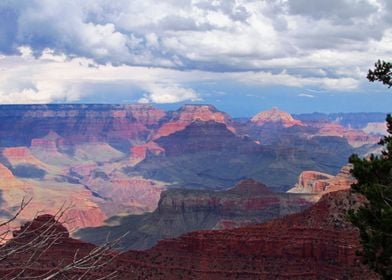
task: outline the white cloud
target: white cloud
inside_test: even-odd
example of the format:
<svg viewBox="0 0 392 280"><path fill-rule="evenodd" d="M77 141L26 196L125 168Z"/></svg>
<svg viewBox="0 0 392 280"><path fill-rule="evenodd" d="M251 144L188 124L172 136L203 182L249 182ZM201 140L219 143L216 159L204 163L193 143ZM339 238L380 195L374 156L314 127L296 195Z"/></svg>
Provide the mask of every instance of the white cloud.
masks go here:
<svg viewBox="0 0 392 280"><path fill-rule="evenodd" d="M333 61L322 59L324 54L314 58L314 53L325 51L333 55L343 51L348 53L354 49L363 53L371 51L369 45L372 40L380 41L390 26L384 23L392 7L384 4L384 0L357 0L353 1L341 0L325 1L321 0L307 1L303 0L283 1L255 1L251 0L205 1L176 0L156 2L151 0L117 1L97 0L57 2L53 0L8 1L0 5L0 15L13 11L16 19L5 21L0 30L10 40L0 50L4 51L26 45L30 46L36 54L46 48L53 49L57 52L90 58L101 64L111 63L117 66L121 64L194 69L211 69L215 71L247 70L257 70L274 65L274 61L287 61L291 64L296 64L298 60L313 61L324 67L333 67Z"/></svg>
<svg viewBox="0 0 392 280"><path fill-rule="evenodd" d="M151 84L145 86L148 92L143 97L139 99L139 103L174 103L188 100L195 101L200 100L199 96L193 89L187 88L182 87L177 85L171 85L159 84L155 83Z"/></svg>
<svg viewBox="0 0 392 280"><path fill-rule="evenodd" d="M300 97L312 98L316 97L315 96L311 94L306 93L302 93L297 95Z"/></svg>
<svg viewBox="0 0 392 280"><path fill-rule="evenodd" d="M91 93L88 85L107 83L127 83L144 91L146 95L138 98L142 102L175 102L200 98L196 90L186 86L188 82L229 80L260 85L284 85L296 87L313 87L330 90L352 90L360 87L368 69L377 58L386 59L391 57L392 30L389 19L392 7L387 0L316 0L312 1L298 0L286 1L276 0L266 1L244 0L211 1L207 0L180 0L158 1L149 0L119 1L97 0L76 1L30 0L0 1L0 72L0 102L33 102L76 101Z"/></svg>
<svg viewBox="0 0 392 280"><path fill-rule="evenodd" d="M103 84L110 84L113 88L126 84L128 88L137 88L146 93L140 102L170 103L188 100L200 100L199 94L194 90L180 85L179 80L186 80L187 74L180 71L161 68L134 67L125 65L116 67L111 65L96 65L93 60L81 58L68 59L61 55L56 55L52 50L46 50L40 58L31 57L31 51L23 48L24 56L8 56L0 60L0 69L3 69L0 78L0 103L5 104L67 102L75 102L94 93ZM133 96L131 91L128 96Z"/></svg>

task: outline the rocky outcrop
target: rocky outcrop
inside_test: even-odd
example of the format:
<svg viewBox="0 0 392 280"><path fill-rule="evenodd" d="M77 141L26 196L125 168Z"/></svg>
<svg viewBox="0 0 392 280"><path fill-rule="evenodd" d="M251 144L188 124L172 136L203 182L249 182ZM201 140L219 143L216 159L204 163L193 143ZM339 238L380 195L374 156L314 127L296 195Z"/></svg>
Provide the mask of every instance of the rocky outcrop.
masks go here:
<svg viewBox="0 0 392 280"><path fill-rule="evenodd" d="M0 176L1 180L6 181L14 180L15 178L11 171L6 167L2 164L0 164Z"/></svg>
<svg viewBox="0 0 392 280"><path fill-rule="evenodd" d="M146 212L151 212L156 209L161 193L165 190L165 186L162 182L151 180L136 176L134 177L127 177L120 173L105 173L104 171L97 169L93 169L89 175L82 179L82 183L91 191L103 199L103 201L99 202L100 208L105 212L108 217L118 214L140 214Z"/></svg>
<svg viewBox="0 0 392 280"><path fill-rule="evenodd" d="M146 279L294 279L379 279L376 275L360 264L359 258L356 254L356 250L360 248L358 231L351 226L345 219L347 209L358 206L357 198L350 196L348 192L334 192L326 195L314 206L302 213L292 215L256 226L251 226L230 230L193 232L175 239L161 241L157 246L145 252L129 252L125 255L134 260L130 265L134 272L129 277L140 277Z"/></svg>
<svg viewBox="0 0 392 280"><path fill-rule="evenodd" d="M387 127L386 122L370 122L365 126L367 127L362 128L363 131L368 134L382 135L386 135L387 131Z"/></svg>
<svg viewBox="0 0 392 280"><path fill-rule="evenodd" d="M289 214L299 212L307 208L319 198L312 195L274 193L264 185L253 180L248 179L240 182L232 189L225 191L191 190L174 189L163 192L157 208L153 213L136 216L135 215L109 218L106 226L80 230L75 236L93 243L102 244L109 232L114 237L130 232L124 239L123 245L125 249L145 249L151 247L159 240L166 238L171 238L187 232L203 229L213 229L230 228L259 223Z"/></svg>
<svg viewBox="0 0 392 280"><path fill-rule="evenodd" d="M314 171L305 171L300 174L298 182L295 186L287 192L296 193L313 193L322 194L339 190L349 189L354 182L355 184L355 178L351 175L350 171L352 167L351 165L345 165L336 176L330 175L325 173Z"/></svg>
<svg viewBox="0 0 392 280"><path fill-rule="evenodd" d="M257 152L262 150L260 145L249 139L243 138L238 136L228 129L228 127L223 123L212 121L194 121L182 130L173 133L167 136L159 138L155 141L160 147L164 149L166 156L176 156L191 153L196 153L214 151L223 151L247 153Z"/></svg>
<svg viewBox="0 0 392 280"><path fill-rule="evenodd" d="M3 105L0 114L0 146L9 146L13 145L24 146L29 145L32 139L42 138L52 131L64 138L64 143L69 144L75 144L89 142L100 141L117 143L138 141L145 140L151 132L152 129L158 126L159 122L166 114L163 110L156 109L148 105L64 105Z"/></svg>
<svg viewBox="0 0 392 280"><path fill-rule="evenodd" d="M160 241L158 245L147 251L129 251L114 258L108 265L87 271L85 276L101 277L116 270L116 279L255 279L380 279L377 275L361 264L356 252L360 247L358 231L346 220L347 209L356 209L363 199L352 195L347 190L327 194L315 205L301 213L291 215L262 224L227 230L205 231L193 232L174 239ZM61 236L56 243L38 257L31 267L25 271L25 276L35 275L49 271L58 265L72 261L76 253L80 257L87 255L95 246L69 238L61 225L54 224ZM0 262L0 276L9 275L18 271L23 264L29 251L14 255L8 259L12 266L5 262ZM51 221L51 216L38 217L39 221L33 221L33 225L38 222L40 226ZM68 277L80 275L80 271L72 270ZM114 256L109 254L101 260ZM14 246L11 241L7 246Z"/></svg>
<svg viewBox="0 0 392 280"><path fill-rule="evenodd" d="M164 136L167 136L176 132L180 131L184 129L194 121L205 122L211 121L225 124L230 131L234 132L235 130L231 124L232 121L230 116L227 114L217 110L214 106L210 105L183 105L179 110L171 112L168 117L168 118L162 125L154 134L152 138L154 140Z"/></svg>
<svg viewBox="0 0 392 280"><path fill-rule="evenodd" d="M28 160L31 156L30 150L26 147L14 147L10 148L5 148L2 152L3 156L7 158L9 160Z"/></svg>
<svg viewBox="0 0 392 280"><path fill-rule="evenodd" d="M335 123L330 123L321 122L317 123L313 123L312 126L318 128L318 135L325 136L335 136L342 137L346 138L349 143L354 147L359 147L366 144L374 144L378 142L379 136L372 135L364 132L363 130L357 129L346 128L339 124Z"/></svg>
<svg viewBox="0 0 392 280"><path fill-rule="evenodd" d="M145 144L137 145L136 145L131 148L131 159L133 163L137 163L145 159L146 157L149 153L158 156L164 154L165 150L156 143L152 141L150 141Z"/></svg>
<svg viewBox="0 0 392 280"><path fill-rule="evenodd" d="M13 252L0 262L0 279L18 279L22 276L27 278L42 279L51 275L56 279L64 279L79 278L97 279L105 275L109 275L114 268L102 265L107 262L118 253L111 252L99 254L100 260L101 269L93 268L97 258L87 261L78 263L80 267L91 265L91 269L68 269L54 277L54 275L58 270L67 266L78 260L87 259L89 254L93 254L97 248L93 245L70 238L68 230L52 215L44 214L36 217L30 222L26 222L20 229L13 232L13 238L4 245L0 246L0 252Z"/></svg>
<svg viewBox="0 0 392 280"><path fill-rule="evenodd" d="M304 124L300 121L293 118L289 113L282 111L277 108L273 108L273 109L266 111L261 112L253 117L250 121L258 126L262 126L266 124L271 123L277 124L287 128L287 127L296 126L303 126Z"/></svg>
<svg viewBox="0 0 392 280"><path fill-rule="evenodd" d="M329 184L331 179L335 177L334 176L324 173L313 171L305 171L300 174L298 185L298 188L303 190L304 192L313 193L318 193L322 192L326 189Z"/></svg>

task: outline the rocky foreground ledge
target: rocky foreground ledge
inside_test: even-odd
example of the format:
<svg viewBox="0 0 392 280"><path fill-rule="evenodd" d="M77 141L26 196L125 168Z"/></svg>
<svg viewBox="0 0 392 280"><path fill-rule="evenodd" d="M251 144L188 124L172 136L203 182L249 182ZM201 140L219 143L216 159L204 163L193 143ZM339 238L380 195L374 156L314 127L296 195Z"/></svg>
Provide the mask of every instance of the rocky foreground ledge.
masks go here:
<svg viewBox="0 0 392 280"><path fill-rule="evenodd" d="M360 247L358 231L346 220L346 210L358 207L362 201L360 197L352 195L348 190L325 194L318 203L301 213L291 215L262 224L229 230L201 231L190 233L177 238L161 241L152 249L145 251L129 251L121 255L109 254L102 259L117 256L105 266L89 271L86 276L96 277L116 272L116 279L378 279L378 277L361 264L356 252ZM60 231L59 239L34 262L29 269L25 271L25 275L38 275L49 271L73 259L76 251L78 256L84 256L95 249L94 245L81 242L68 237L60 224L52 228ZM14 255L0 262L0 277L16 273L27 257L26 253ZM45 215L35 219L29 227L36 228L36 224L44 225L51 216ZM69 271L68 276L81 275L81 270ZM22 227L26 240L32 235ZM6 245L12 247L12 242ZM20 231L15 237L20 236Z"/></svg>

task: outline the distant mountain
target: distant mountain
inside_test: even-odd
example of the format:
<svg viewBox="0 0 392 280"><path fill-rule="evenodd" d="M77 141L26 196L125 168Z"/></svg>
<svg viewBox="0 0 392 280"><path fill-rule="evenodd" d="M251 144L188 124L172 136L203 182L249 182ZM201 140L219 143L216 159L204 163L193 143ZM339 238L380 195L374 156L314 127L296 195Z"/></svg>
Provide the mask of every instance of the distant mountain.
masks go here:
<svg viewBox="0 0 392 280"><path fill-rule="evenodd" d="M376 123L385 122L386 115L387 113L376 112L372 113L368 113L362 112L364 113L332 113L328 114L320 113L296 114L292 116L301 121L306 122L328 122L337 123L343 125L344 127L348 127L356 129L360 129L365 128L368 123Z"/></svg>
<svg viewBox="0 0 392 280"><path fill-rule="evenodd" d="M234 132L234 128L232 126L232 121L231 117L227 114L218 110L212 105L205 105L185 105L180 108L176 111L172 111L168 112L165 118L161 120L161 124L159 128L154 132L151 140L157 139L161 137L167 136L181 130L185 129L189 125L194 122L213 122L225 124L228 129Z"/></svg>
<svg viewBox="0 0 392 280"><path fill-rule="evenodd" d="M252 180L242 180L234 188L224 191L191 190L175 189L166 191L162 193L157 209L152 213L137 215L113 217L106 221L106 225L101 227L81 229L74 236L86 241L98 244L103 244L108 236L114 239L128 232L122 243L123 249L146 249L155 245L159 240L175 237L187 232L204 229L217 229L238 227L249 224L261 223L282 216L302 211L314 203L319 197L309 194L303 194L273 193L267 186Z"/></svg>
<svg viewBox="0 0 392 280"><path fill-rule="evenodd" d="M288 127L295 126L295 125L299 126L303 126L304 124L300 121L293 118L290 114L280 110L277 108L270 109L272 110L262 112L258 114L251 118L251 122L259 126L261 126L268 123L277 123L282 126L287 128Z"/></svg>
<svg viewBox="0 0 392 280"><path fill-rule="evenodd" d="M269 186L278 190L284 191L293 186L300 172L304 170L317 170L329 173L336 173L347 162L347 158L356 150L350 146L345 138L329 136L316 136L312 138L302 137L297 134L286 137L279 137L285 133L273 133L275 138L281 138L281 140L268 142L264 145L260 143L262 135L259 142L251 137L241 136L232 132L223 124L212 122L195 122L182 130L154 141L164 152L157 154L151 153L142 161L136 165L124 168L124 172L129 176L140 174L146 178L172 183L175 187L190 188L228 188L243 178L252 178L264 182Z"/></svg>
<svg viewBox="0 0 392 280"><path fill-rule="evenodd" d="M139 214L156 210L161 192L167 189L176 188L214 190L228 189L241 179L252 178L265 183L274 191L285 191L294 186L301 172L311 170L335 175L353 152L363 155L375 150L379 136L373 133L383 129L378 123L370 123L362 130L345 127L339 123L323 120L312 121L304 120L275 108L258 114L252 119L237 121L211 105L185 105L175 111L164 111L148 105L53 104L49 105L0 105L0 165L5 178L0 185L3 209L0 218L12 215L23 196L33 196L32 212L24 218L28 219L41 209L52 213L65 202L76 205L74 212L76 227L100 225L103 220L114 215Z"/></svg>
<svg viewBox="0 0 392 280"><path fill-rule="evenodd" d="M158 126L159 120L165 116L166 112L152 107L148 105L93 105L95 104L83 105L54 104L52 105L0 105L0 146L26 146L30 145L32 139L45 137L49 133L53 131L63 138L64 144L77 144L89 142L103 142L112 143L117 146L123 143L129 145L134 142L146 140L152 129Z"/></svg>

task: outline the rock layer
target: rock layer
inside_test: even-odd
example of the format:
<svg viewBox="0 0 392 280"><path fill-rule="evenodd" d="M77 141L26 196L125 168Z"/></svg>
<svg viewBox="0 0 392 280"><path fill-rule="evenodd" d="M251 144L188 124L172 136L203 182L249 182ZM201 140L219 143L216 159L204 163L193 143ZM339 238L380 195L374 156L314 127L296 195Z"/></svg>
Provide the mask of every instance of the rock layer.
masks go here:
<svg viewBox="0 0 392 280"><path fill-rule="evenodd" d="M339 190L349 189L352 184L355 183L355 179L353 177L350 172L352 166L349 164L344 166L336 176L331 175L315 171L305 171L300 174L298 183L291 189L287 192L296 193L313 193L322 194Z"/></svg>
<svg viewBox="0 0 392 280"><path fill-rule="evenodd" d="M210 105L183 105L179 110L172 112L168 120L164 122L162 126L155 132L152 139L157 139L161 137L169 135L182 130L195 121L204 122L211 121L225 124L230 131L234 132L235 130L231 124L232 121L230 116L228 114L218 111L214 106Z"/></svg>
<svg viewBox="0 0 392 280"><path fill-rule="evenodd" d="M303 126L304 124L300 121L295 119L289 114L276 108L273 108L272 110L260 112L251 119L251 122L259 126L262 126L268 123L275 123L283 126L287 128L288 127L295 126L295 125L299 126Z"/></svg>
<svg viewBox="0 0 392 280"><path fill-rule="evenodd" d="M291 215L259 225L249 226L230 230L208 231L200 231L187 234L178 238L161 241L158 245L147 251L129 251L118 256L108 265L86 273L90 276L104 276L115 270L117 279L266 279L380 279L361 264L356 252L360 247L358 231L346 220L346 210L357 208L363 199L352 195L347 191L339 191L325 195L318 203L301 213ZM62 227L58 226L61 237L52 247L39 257L24 275L34 275L52 270L54 266L72 260L78 251L78 256L86 256L95 246L69 238ZM0 276L16 272L26 258L26 253L11 256L12 267L7 266L8 262L0 262ZM69 277L78 275L79 271L72 271Z"/></svg>
<svg viewBox="0 0 392 280"><path fill-rule="evenodd" d="M103 227L83 229L77 232L75 236L87 241L99 244L105 243L106 236L110 233L113 238L129 232L122 243L125 249L145 249L155 245L157 241L166 238L171 238L187 232L203 229L213 229L232 228L250 224L259 223L289 214L300 212L314 203L319 197L312 195L293 194L283 193L275 193L271 191L264 185L253 180L248 179L240 182L232 189L225 191L191 190L169 190L162 193L157 209L150 214L115 217L110 218Z"/></svg>
<svg viewBox="0 0 392 280"><path fill-rule="evenodd" d="M347 209L358 206L358 198L353 197L346 191L326 194L316 205L302 213L292 215L260 225L229 230L215 231L203 231L191 233L175 239L162 241L155 247L145 252L127 252L127 256L135 261L129 266L134 270L132 277L140 277L146 279L294 279L379 279L376 275L360 264L359 258L356 254L356 250L360 248L358 232L345 219Z"/></svg>

